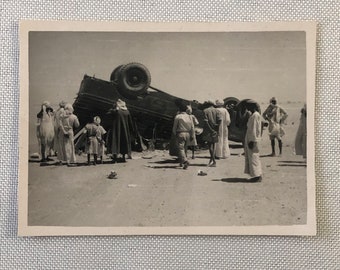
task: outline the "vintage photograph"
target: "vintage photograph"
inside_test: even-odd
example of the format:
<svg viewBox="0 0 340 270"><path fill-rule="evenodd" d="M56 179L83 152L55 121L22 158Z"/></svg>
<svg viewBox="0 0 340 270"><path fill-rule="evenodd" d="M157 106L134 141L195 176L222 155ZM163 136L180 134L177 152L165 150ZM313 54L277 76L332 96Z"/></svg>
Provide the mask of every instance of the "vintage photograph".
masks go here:
<svg viewBox="0 0 340 270"><path fill-rule="evenodd" d="M23 21L20 26L20 161L19 184L19 235L92 235L177 234L211 234L312 235L316 233L314 156L314 109L316 24L310 22L292 23L177 23L51 22Z"/></svg>

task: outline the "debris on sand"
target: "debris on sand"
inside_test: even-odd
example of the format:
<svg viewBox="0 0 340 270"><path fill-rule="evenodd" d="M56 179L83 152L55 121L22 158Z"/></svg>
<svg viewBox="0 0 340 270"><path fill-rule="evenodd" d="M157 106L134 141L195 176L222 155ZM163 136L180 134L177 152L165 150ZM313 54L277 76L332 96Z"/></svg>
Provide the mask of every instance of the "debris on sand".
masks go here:
<svg viewBox="0 0 340 270"><path fill-rule="evenodd" d="M130 188L134 188L138 186L135 184L128 184L129 189Z"/></svg>
<svg viewBox="0 0 340 270"><path fill-rule="evenodd" d="M108 176L109 179L117 179L117 173L115 171L111 171L109 175Z"/></svg>
<svg viewBox="0 0 340 270"><path fill-rule="evenodd" d="M206 176L207 174L207 173L201 170L199 170L198 173L199 176Z"/></svg>

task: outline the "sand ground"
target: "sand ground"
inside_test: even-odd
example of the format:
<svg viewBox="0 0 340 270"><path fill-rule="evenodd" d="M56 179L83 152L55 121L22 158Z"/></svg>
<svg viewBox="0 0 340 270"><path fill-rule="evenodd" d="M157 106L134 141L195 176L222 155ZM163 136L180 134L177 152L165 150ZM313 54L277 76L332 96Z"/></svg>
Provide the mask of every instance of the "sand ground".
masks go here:
<svg viewBox="0 0 340 270"><path fill-rule="evenodd" d="M301 104L285 104L289 116L286 127L286 134L283 140L284 144L282 157L269 157L271 143L265 130L260 148L263 173L263 182L255 183L247 182L248 175L243 174L244 162L243 149L237 144L230 142L232 156L227 159L218 160L215 168L208 168L208 150L196 151L196 157L186 171L180 168L174 157L170 157L167 151L159 150L141 153L134 152L132 158L125 163L112 164L105 158L105 164L94 166L84 166L80 165L86 160L86 156L77 156L80 166L72 167L50 165L42 166L37 162L29 162L28 201L28 225L51 226L221 226L244 225L287 225L306 224L307 204L307 194L306 163L302 157L294 155L293 148ZM113 170L118 173L117 179L107 179L108 174ZM30 152L34 152L37 148L31 135L30 142ZM206 176L197 175L199 170L206 172Z"/></svg>

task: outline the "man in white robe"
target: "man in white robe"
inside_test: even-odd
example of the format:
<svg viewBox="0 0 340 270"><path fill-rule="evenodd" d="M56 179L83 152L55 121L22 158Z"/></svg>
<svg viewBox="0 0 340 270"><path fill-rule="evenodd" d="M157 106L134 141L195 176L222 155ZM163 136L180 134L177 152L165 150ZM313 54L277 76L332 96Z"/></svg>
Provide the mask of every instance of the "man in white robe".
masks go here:
<svg viewBox="0 0 340 270"><path fill-rule="evenodd" d="M250 175L251 177L250 181L258 182L262 180L262 170L259 151L259 143L261 139L261 116L257 110L256 102L249 104L249 111L252 113L247 123L247 128L244 147L245 155L245 173Z"/></svg>

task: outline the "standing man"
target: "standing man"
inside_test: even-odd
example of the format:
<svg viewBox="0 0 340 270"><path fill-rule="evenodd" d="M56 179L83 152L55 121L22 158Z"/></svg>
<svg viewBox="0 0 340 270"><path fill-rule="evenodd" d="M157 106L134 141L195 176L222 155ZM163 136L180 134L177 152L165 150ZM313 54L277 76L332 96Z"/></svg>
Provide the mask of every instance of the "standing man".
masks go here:
<svg viewBox="0 0 340 270"><path fill-rule="evenodd" d="M288 116L288 115L284 109L277 105L277 100L274 96L270 100L270 104L264 112L263 115L264 119L269 121L268 132L269 130L269 136L271 141L271 145L272 151L271 156L275 156L275 139L279 140L278 141L279 149L279 154L281 157L282 153L282 138L285 134L284 130L282 126Z"/></svg>
<svg viewBox="0 0 340 270"><path fill-rule="evenodd" d="M203 137L203 138L208 144L210 156L210 159L208 165L210 167L216 167L216 163L215 156L216 149L215 145L218 141L218 134L219 128L221 121L221 117L219 111L214 107L215 105L214 101L210 100L206 101L207 108L203 110L204 116L204 121L205 133Z"/></svg>
<svg viewBox="0 0 340 270"><path fill-rule="evenodd" d="M122 161L126 163L125 156L126 155L131 159L131 141L132 143L131 135L134 130L132 119L129 111L124 101L119 98L108 113L111 114L113 123L112 128L112 133L111 148L113 163L115 163L119 154L122 155Z"/></svg>
<svg viewBox="0 0 340 270"><path fill-rule="evenodd" d="M295 139L295 154L298 155L302 155L304 159L305 158L307 157L307 111L306 104L304 104L304 106L301 110L300 122L299 125Z"/></svg>
<svg viewBox="0 0 340 270"><path fill-rule="evenodd" d="M224 159L230 156L230 152L228 140L228 126L230 125L231 119L230 121L230 116L228 111L224 105L224 101L221 99L217 100L216 101L216 106L218 111L219 111L221 118L221 123L219 128L218 141L216 144L216 158L219 159L221 158Z"/></svg>
<svg viewBox="0 0 340 270"><path fill-rule="evenodd" d="M257 110L257 106L255 101L248 101L248 108L251 114L248 120L247 124L247 128L244 147L245 155L245 168L244 172L252 177L249 180L253 182L258 182L262 180L262 171L260 159L259 148L259 143L261 139L261 116Z"/></svg>
<svg viewBox="0 0 340 270"><path fill-rule="evenodd" d="M53 148L53 144L55 133L54 134L53 115L53 109L48 101L46 101L41 105L41 109L40 111L37 115L37 131L36 129L39 146L41 157L41 162L45 162L49 160L48 156Z"/></svg>
<svg viewBox="0 0 340 270"><path fill-rule="evenodd" d="M64 113L61 115L60 120L60 125L59 123L60 128L64 135L62 139L62 148L64 161L66 161L68 166L76 166L76 158L74 140L74 129L78 128L80 124L77 116L73 114L74 109L72 105L68 103L68 104L65 105Z"/></svg>
<svg viewBox="0 0 340 270"><path fill-rule="evenodd" d="M176 143L178 151L178 156L180 161L180 165L183 165L183 169L187 169L189 165L186 154L186 150L188 145L194 138L194 125L191 116L186 112L187 110L187 105L183 102L177 106L179 106L179 112L175 117L172 132L174 137L175 135L176 139Z"/></svg>

